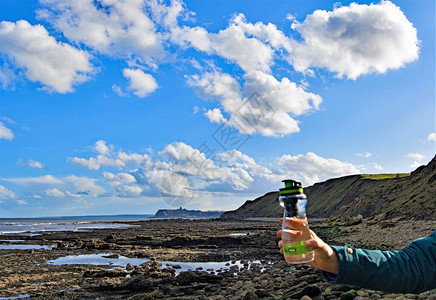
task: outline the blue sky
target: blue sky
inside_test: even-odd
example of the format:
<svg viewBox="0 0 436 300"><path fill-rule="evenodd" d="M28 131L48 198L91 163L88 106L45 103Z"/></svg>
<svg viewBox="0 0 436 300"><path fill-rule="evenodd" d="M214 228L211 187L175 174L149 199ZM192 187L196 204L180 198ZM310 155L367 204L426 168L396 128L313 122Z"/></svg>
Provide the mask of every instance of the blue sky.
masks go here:
<svg viewBox="0 0 436 300"><path fill-rule="evenodd" d="M302 181L306 186L335 177L363 173L396 173L409 172L430 161L435 154L435 6L434 1L289 1L57 1L51 0L33 1L1 0L0 8L0 217L19 217L94 214L154 213L157 209L181 206L193 209L235 209L248 200L280 188L282 179L290 178Z"/></svg>

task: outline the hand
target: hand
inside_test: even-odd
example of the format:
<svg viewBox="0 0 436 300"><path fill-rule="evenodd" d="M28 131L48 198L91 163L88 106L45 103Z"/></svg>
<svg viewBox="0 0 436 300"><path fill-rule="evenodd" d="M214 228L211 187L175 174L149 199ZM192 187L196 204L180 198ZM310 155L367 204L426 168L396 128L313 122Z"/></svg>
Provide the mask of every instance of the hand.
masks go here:
<svg viewBox="0 0 436 300"><path fill-rule="evenodd" d="M308 230L311 238L305 242L305 247L311 250L315 250L315 257L313 261L309 263L312 267L335 274L338 274L339 270L339 262L338 258L336 254L330 246L323 241L311 230L308 227L304 222L298 219L288 219L285 221L290 223L289 224L292 230L291 235L292 237L293 235L295 240L298 235L307 235ZM280 248L280 253L284 254L282 248L283 243L280 239L278 245ZM281 230L277 232L277 237L281 238L282 232ZM284 221L281 219L281 223Z"/></svg>

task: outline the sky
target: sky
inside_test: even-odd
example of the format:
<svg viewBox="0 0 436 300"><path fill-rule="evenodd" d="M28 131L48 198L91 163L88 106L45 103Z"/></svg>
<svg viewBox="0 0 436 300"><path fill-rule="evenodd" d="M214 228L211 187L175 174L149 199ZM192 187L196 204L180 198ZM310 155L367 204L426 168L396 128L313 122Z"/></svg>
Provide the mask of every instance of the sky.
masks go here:
<svg viewBox="0 0 436 300"><path fill-rule="evenodd" d="M47 0L0 0L0 217L24 217L109 214L151 214L162 208L184 207L189 209L218 210L236 209L245 202L282 187L282 179L300 180L306 186L329 179L353 174L382 173L407 173L430 161L436 153L435 106L435 4L433 0L407 1L217 1L97 0L69 1Z"/></svg>

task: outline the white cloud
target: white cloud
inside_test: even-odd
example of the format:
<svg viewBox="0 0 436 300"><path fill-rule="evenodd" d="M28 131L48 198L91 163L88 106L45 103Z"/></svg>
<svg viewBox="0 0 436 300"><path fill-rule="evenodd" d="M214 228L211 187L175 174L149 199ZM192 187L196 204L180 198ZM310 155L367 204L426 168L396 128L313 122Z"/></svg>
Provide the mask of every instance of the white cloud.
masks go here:
<svg viewBox="0 0 436 300"><path fill-rule="evenodd" d="M78 195L87 195L92 197L96 197L106 193L105 189L97 184L98 180L87 177L80 177L73 175L62 177L57 177L50 175L44 175L46 176L32 177L1 178L1 180L14 183L23 186L28 189L37 194L40 192L46 194L47 190L55 194L58 193L55 189L65 194L68 192Z"/></svg>
<svg viewBox="0 0 436 300"><path fill-rule="evenodd" d="M417 161L414 161L410 166L411 169L415 169L421 166L423 164Z"/></svg>
<svg viewBox="0 0 436 300"><path fill-rule="evenodd" d="M27 205L28 204L25 200L19 199L14 201L19 205Z"/></svg>
<svg viewBox="0 0 436 300"><path fill-rule="evenodd" d="M99 140L94 144L93 149L99 154L95 157L91 157L88 159L76 157L71 157L67 158L67 162L71 162L71 163L86 167L91 170L99 170L103 166L110 167L114 167L120 169L125 168L127 164L132 163L142 166L150 164L150 157L146 154L130 153L126 153L122 151L114 152L114 146L112 145L107 146L105 140Z"/></svg>
<svg viewBox="0 0 436 300"><path fill-rule="evenodd" d="M321 157L309 151L307 154L301 154L294 156L288 155L284 155L278 160L277 164L285 175L286 173L290 178L294 178L302 181L306 184L310 185L317 182L328 179L341 176L356 174L361 172L352 164L347 162L343 162L336 159Z"/></svg>
<svg viewBox="0 0 436 300"><path fill-rule="evenodd" d="M373 154L368 152L364 152L366 153L359 153L355 155L357 156L367 158L371 157Z"/></svg>
<svg viewBox="0 0 436 300"><path fill-rule="evenodd" d="M129 80L129 84L128 89L132 91L137 97L143 98L147 96L158 88L158 86L155 80L152 75L145 73L138 69L127 69L127 68L123 70L123 76Z"/></svg>
<svg viewBox="0 0 436 300"><path fill-rule="evenodd" d="M16 197L15 193L12 191L1 185L0 186L0 199L12 199Z"/></svg>
<svg viewBox="0 0 436 300"><path fill-rule="evenodd" d="M373 168L379 171L382 171L383 169L383 167L377 163L374 162L373 164Z"/></svg>
<svg viewBox="0 0 436 300"><path fill-rule="evenodd" d="M45 165L40 162L31 160L29 160L28 165L29 167L34 168L44 169Z"/></svg>
<svg viewBox="0 0 436 300"><path fill-rule="evenodd" d="M89 60L90 56L87 52L83 51L61 42L57 42L54 37L50 36L46 29L41 25L32 25L23 19L14 23L5 21L0 22L0 51L8 56L13 64L25 70L26 77L33 82L39 82L50 89L60 93L67 93L73 91L73 86L88 80L90 75L94 70Z"/></svg>
<svg viewBox="0 0 436 300"><path fill-rule="evenodd" d="M425 156L421 154L417 153L409 153L405 156L411 158L417 161L419 161L425 158Z"/></svg>
<svg viewBox="0 0 436 300"><path fill-rule="evenodd" d="M186 47L191 46L200 51L210 54L216 54L225 58L232 62L236 63L245 71L253 71L260 70L266 72L270 72L270 67L274 62L274 52L273 48L254 37L250 37L248 33L246 32L250 24L245 23L245 19L243 15L236 15L230 22L227 28L219 31L218 33L209 33L202 27L189 27L185 26L172 28L171 35L171 40L175 43ZM272 31L277 31L274 25L270 24Z"/></svg>
<svg viewBox="0 0 436 300"><path fill-rule="evenodd" d="M15 136L11 129L10 129L3 124L3 122L0 122L0 139L6 139L10 140L14 139Z"/></svg>
<svg viewBox="0 0 436 300"><path fill-rule="evenodd" d="M222 114L221 110L219 108L215 108L211 110L208 110L204 115L213 123L218 123L225 122L227 121Z"/></svg>
<svg viewBox="0 0 436 300"><path fill-rule="evenodd" d="M55 197L60 198L65 197L65 194L63 192L56 188L51 188L53 189L47 189L45 190L45 194L50 197Z"/></svg>
<svg viewBox="0 0 436 300"><path fill-rule="evenodd" d="M7 90L13 90L15 89L15 85L18 80L18 77L13 69L9 67L9 65L5 63L6 64L0 65L0 84L2 89Z"/></svg>
<svg viewBox="0 0 436 300"><path fill-rule="evenodd" d="M244 77L245 81L242 90L237 81L229 75L216 72L205 73L201 76L195 75L187 77L187 81L190 86L196 87L200 96L206 99L218 99L224 110L231 116L227 124L235 127L241 132L247 134L259 133L265 136L279 136L297 132L300 130L297 121L291 116L298 116L318 109L323 99L318 95L306 92L303 88L298 86L285 77L279 82L274 76L260 72L247 73ZM220 111L212 111L206 115L212 122L225 121L224 117L219 116Z"/></svg>
<svg viewBox="0 0 436 300"><path fill-rule="evenodd" d="M65 37L76 43L82 43L104 54L111 56L118 56L129 58L133 57L138 60L153 67L156 67L155 59L160 59L163 53L162 38L156 31L156 26L147 13L150 2L146 1L125 1L127 0L98 2L94 1L71 1L43 0L42 3L46 5L47 9L42 9L37 12L37 17L41 18L50 23L58 30L62 32Z"/></svg>
<svg viewBox="0 0 436 300"><path fill-rule="evenodd" d="M427 138L427 141L436 141L436 133L430 133Z"/></svg>
<svg viewBox="0 0 436 300"><path fill-rule="evenodd" d="M123 91L121 87L115 84L113 84L112 87L113 92L117 94L117 95L121 97L125 97L129 96L129 94Z"/></svg>
<svg viewBox="0 0 436 300"><path fill-rule="evenodd" d="M310 67L325 68L330 71L336 73L338 77L346 76L351 79L355 79L361 75L372 73L384 73L390 69L397 69L408 63L418 59L419 43L416 30L411 22L406 17L399 7L388 1L382 1L378 4L362 5L354 3L336 8L330 12L318 10L307 16L303 23L294 22L292 28L300 33L304 41L296 45L290 57L291 62L296 70L303 71Z"/></svg>
<svg viewBox="0 0 436 300"><path fill-rule="evenodd" d="M104 155L109 153L109 148L104 140L100 140L95 143L94 148L97 152Z"/></svg>

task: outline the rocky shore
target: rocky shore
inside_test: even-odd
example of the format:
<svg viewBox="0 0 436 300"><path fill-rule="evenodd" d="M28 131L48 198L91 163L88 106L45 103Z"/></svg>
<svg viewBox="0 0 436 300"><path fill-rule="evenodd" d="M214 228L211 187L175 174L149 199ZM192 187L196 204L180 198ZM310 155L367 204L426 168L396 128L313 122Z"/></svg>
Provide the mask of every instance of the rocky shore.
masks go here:
<svg viewBox="0 0 436 300"><path fill-rule="evenodd" d="M137 226L127 229L101 229L90 232L47 232L37 236L1 235L2 240L22 240L19 244L55 245L54 249L10 250L0 250L0 297L29 297L33 299L305 299L436 299L436 291L430 291L419 295L407 294L392 294L343 285L332 285L325 282L320 272L306 265L287 265L278 251L276 233L280 227L279 223L260 219L255 221L207 220L176 220L154 220L129 223ZM369 219L328 220L311 224L312 229L328 243L339 245L349 243L356 247L385 250L402 248L416 238L428 235L436 228L436 221L414 221L398 219L385 220L382 215ZM114 259L121 257L144 259L144 263L137 265L129 263L122 267L95 265L54 265L46 262L62 257L88 254L103 254ZM185 271L177 264L185 262L226 262L222 268L209 270L206 266ZM5 241L0 244L11 244Z"/></svg>

